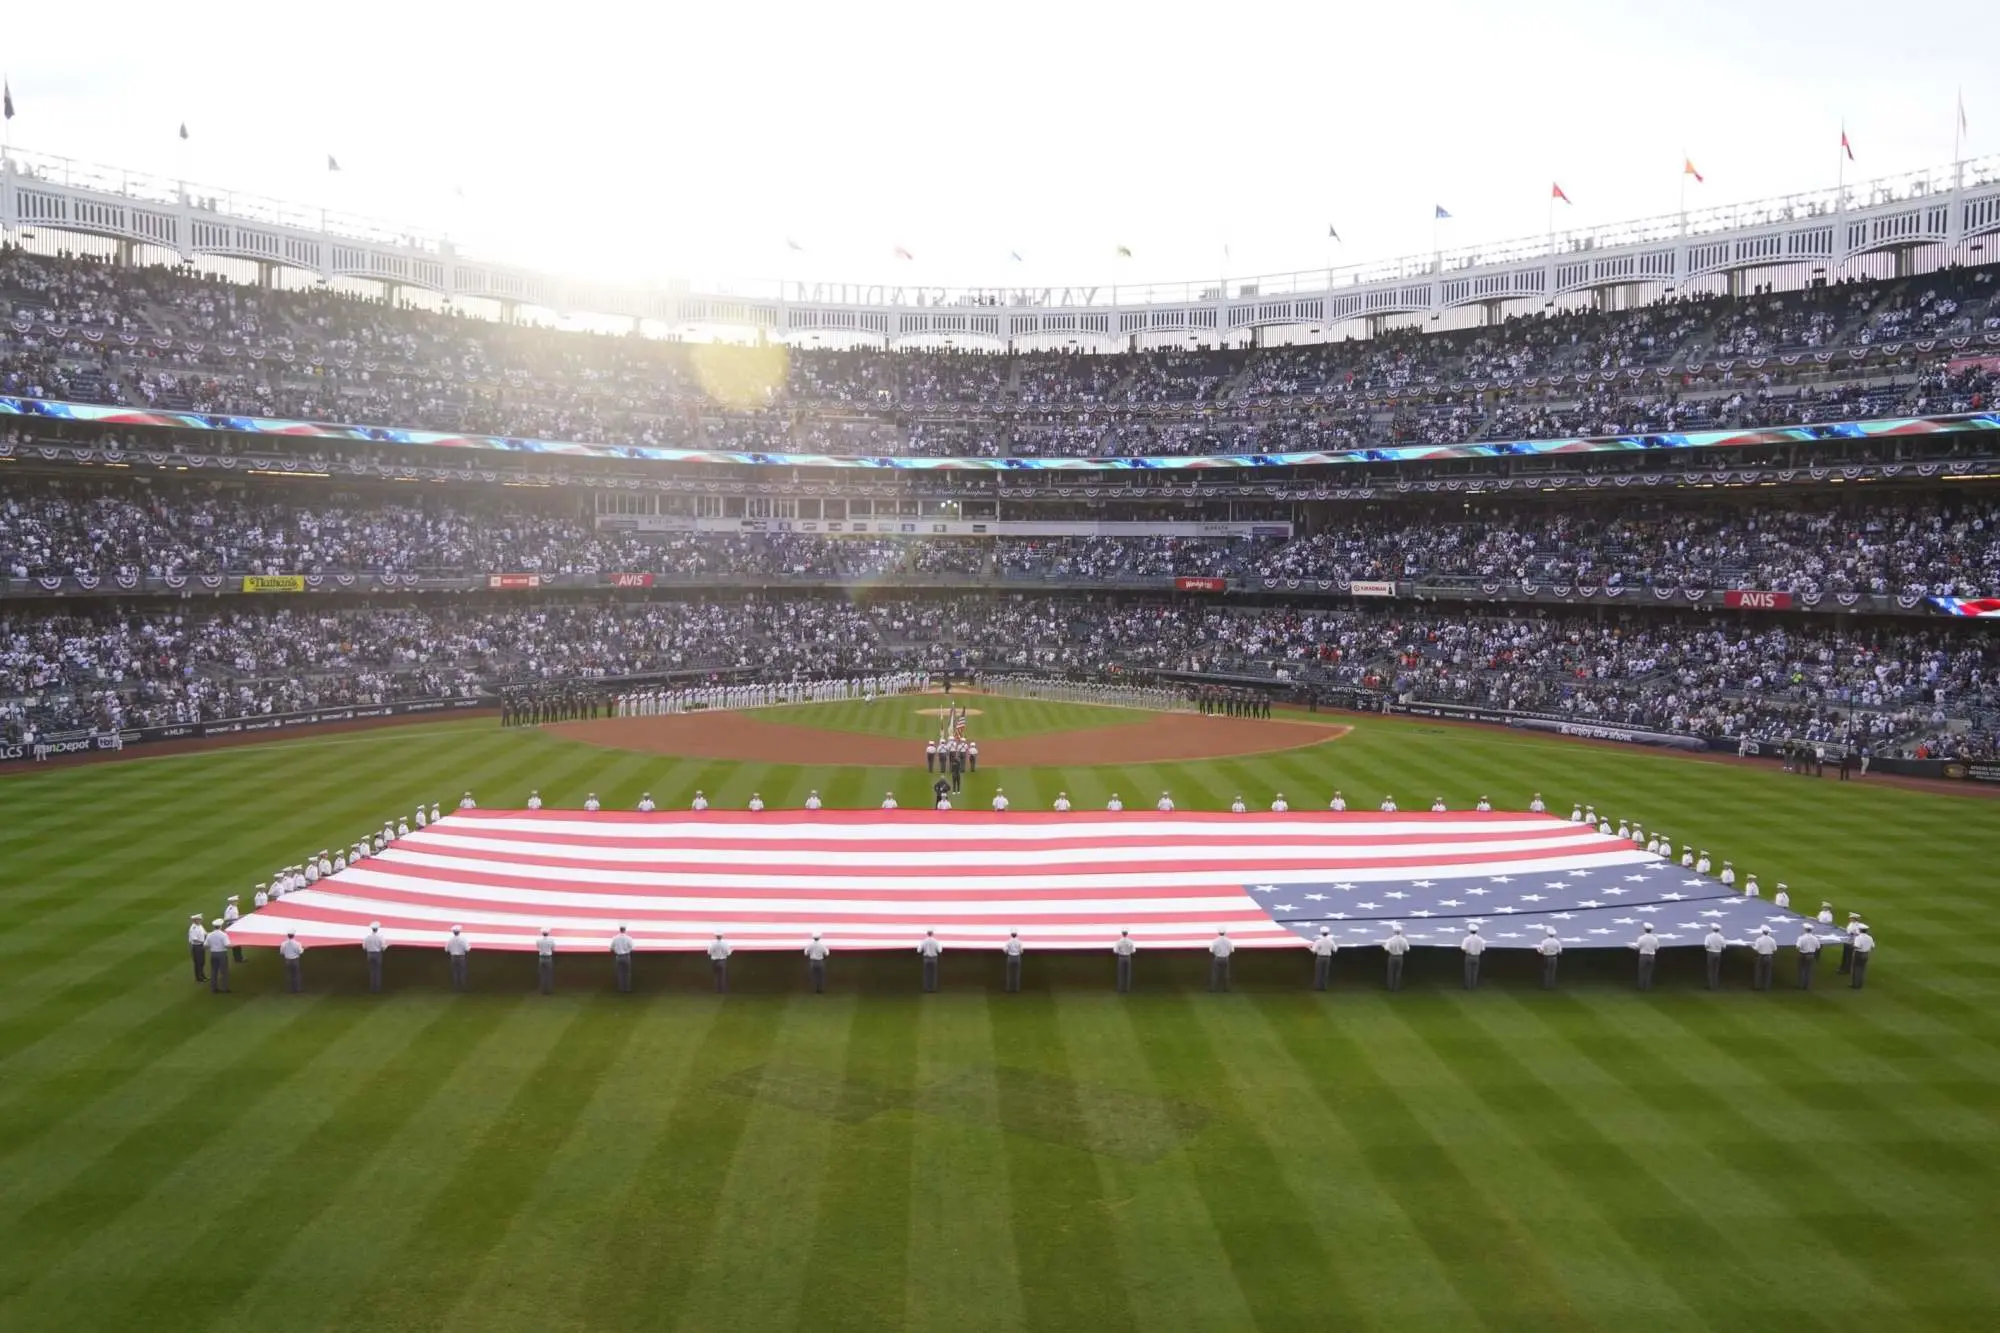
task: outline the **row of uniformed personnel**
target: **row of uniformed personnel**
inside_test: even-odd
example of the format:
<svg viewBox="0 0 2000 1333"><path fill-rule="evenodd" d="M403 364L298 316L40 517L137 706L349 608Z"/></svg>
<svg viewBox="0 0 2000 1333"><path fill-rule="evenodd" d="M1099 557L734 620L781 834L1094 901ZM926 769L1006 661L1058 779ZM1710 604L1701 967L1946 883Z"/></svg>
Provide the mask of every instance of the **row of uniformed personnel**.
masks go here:
<svg viewBox="0 0 2000 1333"><path fill-rule="evenodd" d="M202 980L205 954L212 991L227 992L231 945L222 918L203 931L198 913L191 920L188 936L198 982ZM1850 987L1861 990L1875 943L1865 923L1851 930L1842 969L1851 974ZM1307 945L1314 958L1312 988L1327 990L1338 945L1326 926ZM1778 943L1766 925L1752 940L1755 990L1769 990ZM453 987L463 991L469 983L470 941L455 924L445 942ZM634 940L622 925L609 943L618 991L631 992ZM1651 990L1660 940L1648 923L1630 947L1638 954L1638 989ZM1388 989L1399 990L1410 942L1397 924L1381 945L1386 957ZM1465 989L1477 988L1486 941L1473 923L1460 943ZM377 921L362 940L371 992L380 993L387 942ZM943 943L928 930L917 944L924 992L937 991ZM1230 960L1236 945L1222 930L1211 943L1210 990L1230 989ZM1797 942L1797 987L1809 990L1822 939L1808 923ZM1137 943L1125 930L1111 946L1116 962L1116 988L1121 994L1131 989ZM544 995L553 992L556 945L550 930L544 927L536 940L538 986ZM803 949L813 992L823 993L829 948L816 932ZM1542 987L1554 988L1562 943L1552 926L1535 948L1542 959ZM1728 942L1717 924L1704 941L1708 989L1719 989L1722 958ZM301 991L303 946L289 933L279 949L290 991ZM1016 931L1003 944L1006 991L1019 992L1024 947ZM727 993L727 962L734 948L718 933L707 947L717 993Z"/></svg>

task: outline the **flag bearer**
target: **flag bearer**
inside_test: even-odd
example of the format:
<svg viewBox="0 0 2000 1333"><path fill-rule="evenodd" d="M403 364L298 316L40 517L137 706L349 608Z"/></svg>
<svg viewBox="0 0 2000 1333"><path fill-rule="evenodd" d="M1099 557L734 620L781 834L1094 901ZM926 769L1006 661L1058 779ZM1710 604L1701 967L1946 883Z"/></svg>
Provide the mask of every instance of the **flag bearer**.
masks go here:
<svg viewBox="0 0 2000 1333"><path fill-rule="evenodd" d="M206 949L207 931L198 912L190 915L187 937L194 976L198 984L206 982Z"/></svg>
<svg viewBox="0 0 2000 1333"><path fill-rule="evenodd" d="M942 948L941 942L936 939L933 931L927 929L917 948L922 961L922 987L925 993L935 993L938 989L939 960Z"/></svg>
<svg viewBox="0 0 2000 1333"><path fill-rule="evenodd" d="M536 943L537 955L538 986L541 994L545 995L552 994L554 985L555 947L550 928L542 927Z"/></svg>
<svg viewBox="0 0 2000 1333"><path fill-rule="evenodd" d="M617 989L622 993L630 993L632 989L632 955L634 943L625 926L621 924L610 943L610 950L614 959L614 967Z"/></svg>
<svg viewBox="0 0 2000 1333"><path fill-rule="evenodd" d="M1007 993L1018 993L1021 988L1021 980L1023 947L1019 939L1018 931L1011 931L1003 947L1005 962L1005 972L1004 989Z"/></svg>
<svg viewBox="0 0 2000 1333"><path fill-rule="evenodd" d="M1711 924L1709 932L1704 941L1705 959L1707 974L1707 988L1712 991L1718 990L1720 986L1721 965L1727 942L1719 922Z"/></svg>
<svg viewBox="0 0 2000 1333"><path fill-rule="evenodd" d="M1463 955L1463 987L1468 990L1477 988L1479 976L1480 959L1486 945L1484 940L1480 935L1477 923L1468 924L1467 932L1460 945Z"/></svg>
<svg viewBox="0 0 2000 1333"><path fill-rule="evenodd" d="M302 959L303 946L298 943L294 932L287 932L286 938L279 947L279 954L284 966L288 990L295 994L302 992Z"/></svg>
<svg viewBox="0 0 2000 1333"><path fill-rule="evenodd" d="M1121 935L1112 948L1116 959L1116 989L1118 993L1129 993L1132 988L1133 956L1136 950L1136 943L1130 938L1129 930L1121 930Z"/></svg>
<svg viewBox="0 0 2000 1333"><path fill-rule="evenodd" d="M386 940L382 934L379 922L371 922L368 934L363 938L362 945L366 959L369 979L369 989L371 993L380 993L382 988L383 966L383 955L386 948Z"/></svg>
<svg viewBox="0 0 2000 1333"><path fill-rule="evenodd" d="M1633 945L1638 954L1638 990L1651 991L1659 941L1650 922L1642 926L1642 933Z"/></svg>
<svg viewBox="0 0 2000 1333"><path fill-rule="evenodd" d="M1400 991L1405 957L1410 946L1401 925L1392 926L1392 932L1382 945L1387 958L1387 988L1393 991Z"/></svg>
<svg viewBox="0 0 2000 1333"><path fill-rule="evenodd" d="M826 962L829 951L818 932L814 932L804 952L808 961L809 979L814 994L824 994Z"/></svg>
<svg viewBox="0 0 2000 1333"><path fill-rule="evenodd" d="M463 935L461 926L453 925L444 947L449 959L452 984L454 989L460 991L467 989L469 969L469 940Z"/></svg>
<svg viewBox="0 0 2000 1333"><path fill-rule="evenodd" d="M1773 966L1773 960L1777 946L1775 938L1771 935L1769 925L1760 927L1760 933L1751 941L1755 954L1753 980L1753 990L1766 991L1770 988Z"/></svg>
<svg viewBox="0 0 2000 1333"><path fill-rule="evenodd" d="M1850 984L1851 989L1862 989L1868 964L1875 947L1875 942L1866 924L1857 924L1849 951L1853 954Z"/></svg>
<svg viewBox="0 0 2000 1333"><path fill-rule="evenodd" d="M215 918L204 941L209 955L209 984L212 993L229 993L230 941L221 918Z"/></svg>
<svg viewBox="0 0 2000 1333"><path fill-rule="evenodd" d="M1313 988L1318 991L1328 990L1333 959L1338 947L1329 927L1321 926L1318 937L1311 942L1310 948L1315 958Z"/></svg>
<svg viewBox="0 0 2000 1333"><path fill-rule="evenodd" d="M1209 990L1227 992L1230 988L1230 958L1235 946L1227 936L1226 930L1220 930L1209 947L1212 957Z"/></svg>
<svg viewBox="0 0 2000 1333"><path fill-rule="evenodd" d="M1797 989L1810 990L1813 971L1822 943L1811 923L1806 923L1796 945L1798 957L1797 978Z"/></svg>
<svg viewBox="0 0 2000 1333"><path fill-rule="evenodd" d="M726 994L728 989L727 980L727 961L732 950L722 935L717 933L707 950L712 966L716 992L720 994Z"/></svg>
<svg viewBox="0 0 2000 1333"><path fill-rule="evenodd" d="M1562 950L1562 944L1555 928L1547 925L1544 937L1537 945L1537 950L1542 958L1542 987L1546 990L1555 990L1559 955Z"/></svg>

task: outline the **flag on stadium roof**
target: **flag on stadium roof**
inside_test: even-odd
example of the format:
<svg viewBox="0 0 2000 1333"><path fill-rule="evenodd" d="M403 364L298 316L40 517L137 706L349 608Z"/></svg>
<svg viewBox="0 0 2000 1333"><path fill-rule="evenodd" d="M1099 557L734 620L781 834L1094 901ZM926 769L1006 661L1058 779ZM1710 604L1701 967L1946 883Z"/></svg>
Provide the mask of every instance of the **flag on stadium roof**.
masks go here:
<svg viewBox="0 0 2000 1333"><path fill-rule="evenodd" d="M1684 155L1683 172L1684 176L1692 176L1697 183L1703 183L1705 179L1692 162L1691 158Z"/></svg>
<svg viewBox="0 0 2000 1333"><path fill-rule="evenodd" d="M1115 252L1118 257L1128 259L1133 257L1133 252L1129 247L1121 244L1117 246Z"/></svg>
<svg viewBox="0 0 2000 1333"><path fill-rule="evenodd" d="M183 141L189 140L189 132L186 124L184 121L180 123L178 137Z"/></svg>
<svg viewBox="0 0 2000 1333"><path fill-rule="evenodd" d="M894 257L901 260L909 261L913 260L914 256L905 246L899 244L893 247Z"/></svg>
<svg viewBox="0 0 2000 1333"><path fill-rule="evenodd" d="M336 158L330 152L327 156L327 169L331 172L337 172L342 169Z"/></svg>
<svg viewBox="0 0 2000 1333"><path fill-rule="evenodd" d="M788 249L795 252L804 252L804 247L795 238L789 237L785 237L785 244Z"/></svg>
<svg viewBox="0 0 2000 1333"><path fill-rule="evenodd" d="M1434 205L1434 219L1441 220L1452 218L1452 214L1441 205Z"/></svg>
<svg viewBox="0 0 2000 1333"><path fill-rule="evenodd" d="M1957 92L1956 117L1956 125L1958 133L1962 135L1967 131L1967 119L1963 99L1962 86ZM11 117L11 101L9 101L9 113Z"/></svg>
<svg viewBox="0 0 2000 1333"><path fill-rule="evenodd" d="M1334 224L1329 223L1327 229L1328 238L1337 242L1341 240Z"/></svg>
<svg viewBox="0 0 2000 1333"><path fill-rule="evenodd" d="M1567 204L1574 203L1558 183L1552 183L1552 200L1559 200Z"/></svg>
<svg viewBox="0 0 2000 1333"><path fill-rule="evenodd" d="M4 110L4 116L0 118L11 121L15 116L15 106L11 94L11 82L0 82L0 110Z"/></svg>
<svg viewBox="0 0 2000 1333"><path fill-rule="evenodd" d="M238 921L232 941L273 947L294 931L306 945L356 944L376 920L392 944L438 947L456 924L481 948L530 950L545 925L564 949L601 950L622 924L644 950L696 950L720 932L741 949L797 949L816 930L835 948L907 948L928 928L950 947L998 948L1012 930L1032 949L1097 949L1126 929L1146 948L1201 948L1221 930L1248 947L1299 947L1326 926L1344 948L1377 944L1398 924L1414 945L1452 946L1477 922L1492 948L1532 948L1552 926L1569 948L1627 947L1649 923L1665 945L1696 945L1714 922L1740 943L1767 923L1789 943L1805 920L1584 824L1520 813L1073 814L900 811L608 813L460 810Z"/></svg>
<svg viewBox="0 0 2000 1333"><path fill-rule="evenodd" d="M1017 251L1009 251L1010 257L1014 262L1025 262L1021 253Z"/></svg>
<svg viewBox="0 0 2000 1333"><path fill-rule="evenodd" d="M1849 138L1843 124L1840 134L1840 145L1848 161L1854 160L1854 155Z"/></svg>

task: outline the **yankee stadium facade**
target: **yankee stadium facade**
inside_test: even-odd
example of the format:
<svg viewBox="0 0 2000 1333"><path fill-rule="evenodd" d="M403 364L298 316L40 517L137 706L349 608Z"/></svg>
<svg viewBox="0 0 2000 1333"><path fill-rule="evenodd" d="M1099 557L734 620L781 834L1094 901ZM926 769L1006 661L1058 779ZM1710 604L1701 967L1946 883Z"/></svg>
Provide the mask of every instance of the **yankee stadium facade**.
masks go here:
<svg viewBox="0 0 2000 1333"><path fill-rule="evenodd" d="M1352 266L1165 284L953 287L805 280L639 285L587 282L461 256L449 240L338 214L15 149L0 159L0 233L17 242L38 232L85 234L113 243L125 259L236 260L256 265L266 281L280 269L460 299L633 321L633 328L746 330L776 341L823 335L889 345L959 338L1002 346L1025 342L1119 348L1168 337L1261 340L1268 329L1316 337L1384 328L1391 320L1425 319L1455 326L1582 299L1630 304L1720 280L1733 295L1748 290L1751 272L1788 270L1797 286L1851 275L1904 276L1942 265L1986 262L1986 240L2000 232L2000 157L1982 158L1816 191ZM590 204L566 201L549 229L578 226L577 245L586 246Z"/></svg>

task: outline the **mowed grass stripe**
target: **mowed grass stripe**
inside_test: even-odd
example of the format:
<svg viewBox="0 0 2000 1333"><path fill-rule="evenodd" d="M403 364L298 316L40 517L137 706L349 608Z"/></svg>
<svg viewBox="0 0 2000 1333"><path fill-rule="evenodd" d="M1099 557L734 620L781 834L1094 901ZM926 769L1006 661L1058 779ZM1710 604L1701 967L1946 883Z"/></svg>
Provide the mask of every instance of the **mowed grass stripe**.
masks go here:
<svg viewBox="0 0 2000 1333"><path fill-rule="evenodd" d="M817 1297L809 1288L807 1266L798 1260L812 1249L824 1160L841 1150L842 1121L812 1096L836 1097L857 1005L852 997L801 995L786 1001L735 999L713 1003L758 1006L778 1025L778 1033L763 1064L713 1094L748 1100L749 1116L715 1203L717 1212L676 1309L661 1312L660 1325L691 1330L732 1327L777 1329L817 1323Z"/></svg>
<svg viewBox="0 0 2000 1333"><path fill-rule="evenodd" d="M501 1238L643 1019L636 1006L621 1002L627 997L599 993L561 1012L544 1005L533 1008L540 1051L504 1103L495 1102L395 1257L395 1284L381 1284L347 1307L340 1318L354 1326L379 1327L410 1307L440 1312L451 1308L465 1294L466 1284Z"/></svg>
<svg viewBox="0 0 2000 1333"><path fill-rule="evenodd" d="M196 1154L224 1155L230 1131L254 1102L367 1017L361 1007L324 1004L242 1012L237 1023L213 1026L193 1067L157 1064L116 1098L103 1100L43 1138L44 1152L10 1157L4 1190L0 1190L0 1297L10 1298L59 1257L86 1242L159 1185L160 1180ZM217 1095L216 1084L229 1081L230 1095Z"/></svg>
<svg viewBox="0 0 2000 1333"><path fill-rule="evenodd" d="M1258 1328L1270 1333L1311 1326L1328 1308L1348 1309L1362 1294L1346 1285L1271 1146L1251 1129L1245 1109L1215 1043L1216 1032L1251 1020L1249 1002L1237 996L1194 997L1177 991L1164 999L1123 1008L1156 1086L1217 1111L1218 1123L1202 1135L1198 1146L1179 1155L1177 1163L1200 1193L1237 1286ZM1214 1025L1205 1022L1203 1011L1228 1006L1231 1021Z"/></svg>
<svg viewBox="0 0 2000 1333"><path fill-rule="evenodd" d="M951 1002L939 996L910 997L908 991L918 975L918 960L913 953L850 956L842 962L843 987L857 985L864 999L854 1006L843 1068L838 1117L844 1121L834 1149L823 1161L810 1248L801 1256L814 1300L853 1327L907 1328L913 1291L907 1286L913 1127L906 1100L913 1094L917 1064L918 1004ZM861 1117L885 1095L905 1099L905 1104Z"/></svg>
<svg viewBox="0 0 2000 1333"><path fill-rule="evenodd" d="M1114 1240L1118 1261L1115 1270L1140 1327L1255 1328L1256 1318L1186 1153L1206 1150L1205 1142L1149 1164L1094 1154L1106 1206L1105 1224ZM1143 957L1135 968L1134 995L1061 993L1056 1001L1066 1063L1083 1078L1082 1121L1089 1143L1111 1145L1124 1142L1131 1128L1117 1119L1130 1113L1133 1098L1141 1104L1157 1098L1163 1118L1177 1089L1158 1086L1128 1008L1170 1003L1157 964L1149 971ZM1192 1100L1184 1114L1196 1117L1207 1104Z"/></svg>
<svg viewBox="0 0 2000 1333"><path fill-rule="evenodd" d="M1021 998L959 990L978 983L961 969L946 1003L918 1004L917 1054L912 1129L906 1271L912 1276L906 1327L965 1333L1012 1333L1025 1327L1025 1308L1011 1222L1014 1213L1005 1151L997 1141L1002 1125L989 1000ZM977 958L989 987L999 985L991 957Z"/></svg>
<svg viewBox="0 0 2000 1333"><path fill-rule="evenodd" d="M1102 1176L1088 1152L1089 1132L1060 1025L1057 1002L1033 957L1024 966L1024 987L1039 979L1043 985L1019 995L988 996L988 1006L1003 1009L991 1016L993 1051L1000 1077L995 1077L995 1109L1003 1128L998 1145L1006 1172L1008 1217L1026 1326L1037 1329L1088 1328L1113 1333L1140 1327L1125 1281ZM1041 1137L1005 1131L1008 1124L1043 1126Z"/></svg>
<svg viewBox="0 0 2000 1333"><path fill-rule="evenodd" d="M332 1194L346 1164L365 1159L398 1121L388 1110L413 1106L427 1078L439 1079L469 1053L461 1026L444 1021L450 1011L444 1006L402 1006L370 1015L367 1022L350 1029L235 1122L220 1153L190 1160L145 1198L124 1211L88 1246L79 1247L45 1274L34 1289L62 1302L79 1327L114 1327L134 1309L147 1310L146 1327L160 1330L208 1328L218 1313L254 1279L259 1267L244 1263L244 1218L255 1218L258 1253L275 1253ZM325 1083L348 1070L371 1070L342 1098L327 1098ZM209 1275L203 1301L187 1301L185 1282L189 1271ZM365 1099L366 1115L351 1114L356 1099Z"/></svg>
<svg viewBox="0 0 2000 1333"><path fill-rule="evenodd" d="M654 1327L666 1313L680 1308L716 1220L720 1202L755 1106L749 1100L723 1095L714 1085L726 1077L766 1063L779 1033L768 1006L729 1003L710 1007L701 1041L688 1063L683 1089L657 1123L642 1127L651 1133L649 1147L601 1226L596 1254L577 1281L580 1289L596 1297L592 1316L606 1329ZM655 1001L653 1018L664 1022Z"/></svg>

